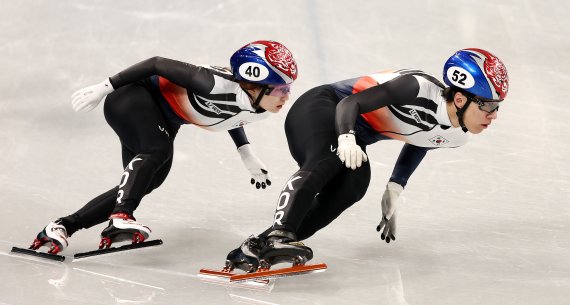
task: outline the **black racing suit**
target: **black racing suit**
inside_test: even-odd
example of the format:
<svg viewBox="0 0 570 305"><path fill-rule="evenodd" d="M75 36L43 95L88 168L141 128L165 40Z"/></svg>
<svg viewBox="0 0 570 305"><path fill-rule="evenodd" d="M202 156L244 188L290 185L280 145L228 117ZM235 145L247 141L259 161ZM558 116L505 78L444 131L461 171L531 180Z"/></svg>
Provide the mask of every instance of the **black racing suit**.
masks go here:
<svg viewBox="0 0 570 305"><path fill-rule="evenodd" d="M279 197L272 227L260 235L265 237L273 230L283 230L295 233L299 240L304 240L336 219L340 214L365 195L371 177L370 164L364 161L362 166L354 170L345 167L336 154L338 134L354 133L358 144L365 152L367 145L386 139L398 139L406 142L396 163L390 180L404 186L429 149L441 147L455 147L465 144L468 136L459 128L452 128L447 114L446 103L442 96L443 85L433 77L416 70L401 70L394 72L370 75L313 88L301 96L293 105L286 118L285 129L290 151L300 168L289 179Z"/></svg>
<svg viewBox="0 0 570 305"><path fill-rule="evenodd" d="M124 212L132 215L143 197L161 185L169 173L173 158L173 142L180 126L184 124L193 124L208 130L228 130L237 147L248 143L242 124L265 118L268 113L253 108L247 95L228 71L221 68L207 66L203 67L155 56L132 66L110 78L110 82L116 90L107 96L104 106L105 119L120 138L124 171L118 185L90 201L78 211L61 219L70 236L79 229L87 228L106 221L112 213Z"/></svg>

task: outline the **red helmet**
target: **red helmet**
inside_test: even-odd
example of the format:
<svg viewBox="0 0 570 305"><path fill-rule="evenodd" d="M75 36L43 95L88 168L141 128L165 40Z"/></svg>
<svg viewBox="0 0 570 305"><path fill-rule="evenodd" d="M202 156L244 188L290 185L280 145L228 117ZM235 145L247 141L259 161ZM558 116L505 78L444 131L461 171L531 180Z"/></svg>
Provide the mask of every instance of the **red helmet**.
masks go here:
<svg viewBox="0 0 570 305"><path fill-rule="evenodd" d="M285 46L278 42L263 40L259 40L248 44L239 49L231 56L230 63L233 75L239 81L243 81L265 85L278 85L291 84L297 77L298 70L296 62L292 54Z"/></svg>

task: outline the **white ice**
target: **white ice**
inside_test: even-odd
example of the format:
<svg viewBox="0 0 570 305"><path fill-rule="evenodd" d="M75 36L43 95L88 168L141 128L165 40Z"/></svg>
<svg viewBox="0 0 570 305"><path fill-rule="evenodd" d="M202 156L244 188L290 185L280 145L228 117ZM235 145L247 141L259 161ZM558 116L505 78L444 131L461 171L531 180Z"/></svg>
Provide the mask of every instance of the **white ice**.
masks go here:
<svg viewBox="0 0 570 305"><path fill-rule="evenodd" d="M292 0L288 1L147 1L4 1L0 1L0 203L3 208L0 218L0 305L59 304L442 304L568 304L570 297L570 124L569 90L570 76L569 2L548 0L458 1L429 0L391 1ZM153 236L165 240L163 247L76 263L55 263L7 255L12 246L27 247L46 223L79 209L84 203L118 183L122 172L119 142L102 115L102 107L84 115L72 112L69 95L75 90L100 81L141 60L157 55L200 64L227 65L232 51L257 38L281 41L292 50L301 68L290 102L313 86L388 69L418 68L440 77L443 63L457 49L472 47L489 49L506 63L512 87L494 125L462 148L430 152L407 186L399 212L398 236L394 244L381 241L375 229L380 217L380 198L402 143L382 142L368 148L374 177L366 197L306 243L315 250L314 262L326 262L330 268L324 273L281 279L265 290L213 285L195 276L201 267L221 268L226 254L248 236L269 227L280 188L297 168L289 154L283 128L288 107L270 119L246 127L251 143L270 169L274 184L266 191L254 190L227 133L211 133L185 125L177 136L173 170L163 186L144 199L135 216L153 229ZM65 255L95 249L103 225L75 233Z"/></svg>

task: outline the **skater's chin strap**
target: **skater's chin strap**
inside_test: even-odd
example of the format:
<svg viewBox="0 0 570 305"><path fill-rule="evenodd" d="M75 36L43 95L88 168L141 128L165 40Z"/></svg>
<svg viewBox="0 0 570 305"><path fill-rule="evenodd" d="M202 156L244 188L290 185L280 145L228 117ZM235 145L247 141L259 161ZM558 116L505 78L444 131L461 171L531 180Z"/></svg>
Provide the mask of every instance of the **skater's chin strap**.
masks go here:
<svg viewBox="0 0 570 305"><path fill-rule="evenodd" d="M456 109L456 114L458 118L459 123L461 127L464 132L467 132L468 130L464 123L463 116L468 107L471 102L471 99L467 98L467 102L464 104L462 108L459 108L455 103L455 101L453 101L453 104Z"/></svg>
<svg viewBox="0 0 570 305"><path fill-rule="evenodd" d="M257 98L253 104L253 106L255 109L259 109L259 105L262 99L266 93L268 89L268 86L265 85L261 87L261 90L257 97Z"/></svg>
<svg viewBox="0 0 570 305"><path fill-rule="evenodd" d="M263 85L260 92L255 99L250 92L247 89L243 90L253 102L252 105L252 106L256 111L257 112L265 112L265 110L259 107L259 105L262 99L266 93L268 89L268 86L264 85Z"/></svg>

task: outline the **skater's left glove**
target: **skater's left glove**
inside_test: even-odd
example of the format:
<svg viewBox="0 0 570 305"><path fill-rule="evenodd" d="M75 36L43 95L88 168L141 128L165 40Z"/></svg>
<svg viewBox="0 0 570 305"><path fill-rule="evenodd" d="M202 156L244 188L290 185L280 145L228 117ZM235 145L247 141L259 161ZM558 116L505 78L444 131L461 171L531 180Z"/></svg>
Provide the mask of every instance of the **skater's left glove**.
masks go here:
<svg viewBox="0 0 570 305"><path fill-rule="evenodd" d="M347 168L350 168L354 170L362 165L362 163L368 161L367 155L357 143L354 134L349 133L343 134L338 137L338 141L337 154L341 161L345 164Z"/></svg>
<svg viewBox="0 0 570 305"><path fill-rule="evenodd" d="M386 189L383 195L381 203L382 209L382 219L376 229L379 233L381 230L381 239L386 241L388 244L391 240L395 240L396 232L396 204L400 195L403 190L402 186L394 182L388 182Z"/></svg>
<svg viewBox="0 0 570 305"><path fill-rule="evenodd" d="M271 184L270 178L268 174L267 168L263 162L255 155L252 149L250 144L246 144L239 147L238 149L241 159L245 166L252 175L251 182L258 189L264 189Z"/></svg>

